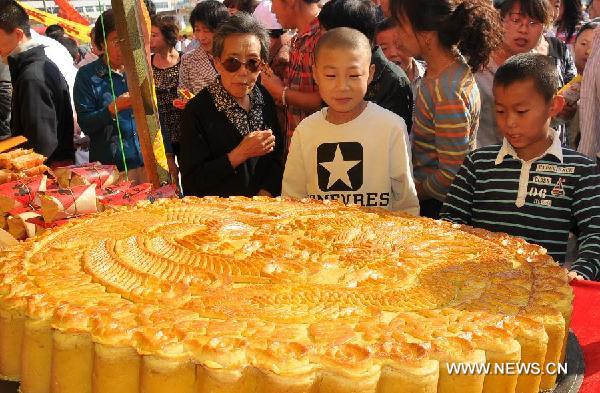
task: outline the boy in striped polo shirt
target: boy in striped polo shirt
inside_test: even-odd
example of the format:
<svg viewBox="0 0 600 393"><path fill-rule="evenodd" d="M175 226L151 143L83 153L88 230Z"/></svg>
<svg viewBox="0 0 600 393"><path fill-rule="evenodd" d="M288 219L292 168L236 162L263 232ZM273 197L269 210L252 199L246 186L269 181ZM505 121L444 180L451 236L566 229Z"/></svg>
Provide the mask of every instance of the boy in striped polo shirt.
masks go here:
<svg viewBox="0 0 600 393"><path fill-rule="evenodd" d="M571 267L569 275L573 278L600 280L600 176L594 162L573 150L561 146L559 135L550 126L551 118L559 113L564 103L562 97L555 95L560 85L556 67L546 56L535 54L521 54L511 58L496 72L493 89L497 124L504 137L503 144L478 149L467 156L448 193L441 214L442 219L517 236L546 248L551 256L560 263L564 263L570 230L579 236L578 258Z"/></svg>

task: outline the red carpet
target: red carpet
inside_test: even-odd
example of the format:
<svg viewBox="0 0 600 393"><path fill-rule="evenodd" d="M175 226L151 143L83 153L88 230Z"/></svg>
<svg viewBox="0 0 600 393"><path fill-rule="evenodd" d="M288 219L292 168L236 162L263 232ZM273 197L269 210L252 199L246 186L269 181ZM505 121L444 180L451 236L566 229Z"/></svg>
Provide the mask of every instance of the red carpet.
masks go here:
<svg viewBox="0 0 600 393"><path fill-rule="evenodd" d="M577 281L572 283L575 295L574 312L571 324L571 328L575 333L583 349L585 361L585 378L580 393L596 393L600 392L600 283Z"/></svg>

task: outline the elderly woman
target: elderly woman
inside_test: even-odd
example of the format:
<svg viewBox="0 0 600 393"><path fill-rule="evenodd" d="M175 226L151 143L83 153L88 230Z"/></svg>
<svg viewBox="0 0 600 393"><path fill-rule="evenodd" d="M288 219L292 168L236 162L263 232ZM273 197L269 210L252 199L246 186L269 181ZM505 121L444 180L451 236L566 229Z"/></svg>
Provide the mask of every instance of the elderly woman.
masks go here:
<svg viewBox="0 0 600 393"><path fill-rule="evenodd" d="M196 95L187 105L182 115L180 149L180 169L184 195L201 196L211 195L222 196L274 196L280 193L282 175L281 150L281 139L274 102L266 90L256 82L268 58L269 44L269 35L253 17L245 13L238 13L222 24L215 33L213 40L213 51L215 66L221 75L219 79Z"/></svg>

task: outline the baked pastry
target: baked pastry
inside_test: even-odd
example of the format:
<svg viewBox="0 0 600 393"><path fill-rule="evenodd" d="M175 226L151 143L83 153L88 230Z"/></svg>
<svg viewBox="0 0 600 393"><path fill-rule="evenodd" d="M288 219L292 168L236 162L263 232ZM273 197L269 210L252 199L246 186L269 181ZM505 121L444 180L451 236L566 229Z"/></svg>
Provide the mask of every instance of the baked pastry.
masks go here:
<svg viewBox="0 0 600 393"><path fill-rule="evenodd" d="M7 379L20 380L22 393L61 393L214 392L337 392L421 392L534 392L555 385L556 373L453 372L459 365L497 368L520 362L537 364L543 372L547 363L561 361L572 308L572 293L565 273L540 247L506 235L423 218L327 202L258 198L215 198L147 201L130 208L120 208L68 223L0 253L0 374Z"/></svg>
<svg viewBox="0 0 600 393"><path fill-rule="evenodd" d="M3 184L15 181L22 178L37 176L49 172L49 168L43 164L46 159L43 155L38 154L29 149L23 149L19 148L4 153L0 153L0 184ZM21 138L14 141L7 141L10 144L15 142L19 142L23 143ZM0 143L1 144L6 141Z"/></svg>

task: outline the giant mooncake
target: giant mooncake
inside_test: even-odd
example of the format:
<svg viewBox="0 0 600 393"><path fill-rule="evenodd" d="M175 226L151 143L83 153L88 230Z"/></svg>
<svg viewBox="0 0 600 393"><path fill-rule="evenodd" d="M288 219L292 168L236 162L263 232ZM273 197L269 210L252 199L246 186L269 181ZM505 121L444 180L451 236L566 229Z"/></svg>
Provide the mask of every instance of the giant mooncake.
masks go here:
<svg viewBox="0 0 600 393"><path fill-rule="evenodd" d="M542 248L509 236L423 218L326 202L257 198L190 198L139 204L132 208L120 208L67 224L0 253L0 373L4 379L20 380L22 393L110 393L323 392L334 393L533 392L554 387L556 373L451 372L455 365L538 364L543 372L546 364L562 362L572 306L572 293L565 273Z"/></svg>

